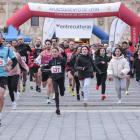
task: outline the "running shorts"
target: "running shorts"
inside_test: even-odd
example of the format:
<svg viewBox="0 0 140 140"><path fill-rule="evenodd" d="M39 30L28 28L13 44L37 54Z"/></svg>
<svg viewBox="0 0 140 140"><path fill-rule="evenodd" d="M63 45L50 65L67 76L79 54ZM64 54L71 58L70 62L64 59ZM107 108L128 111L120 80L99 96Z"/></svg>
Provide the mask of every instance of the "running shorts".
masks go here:
<svg viewBox="0 0 140 140"><path fill-rule="evenodd" d="M8 77L0 77L0 87L6 89L6 88Z"/></svg>
<svg viewBox="0 0 140 140"><path fill-rule="evenodd" d="M51 72L49 73L42 72L42 82L44 82L48 80L49 78L53 78L51 76Z"/></svg>
<svg viewBox="0 0 140 140"><path fill-rule="evenodd" d="M36 73L37 73L39 68L41 67L38 66L33 66L33 72Z"/></svg>

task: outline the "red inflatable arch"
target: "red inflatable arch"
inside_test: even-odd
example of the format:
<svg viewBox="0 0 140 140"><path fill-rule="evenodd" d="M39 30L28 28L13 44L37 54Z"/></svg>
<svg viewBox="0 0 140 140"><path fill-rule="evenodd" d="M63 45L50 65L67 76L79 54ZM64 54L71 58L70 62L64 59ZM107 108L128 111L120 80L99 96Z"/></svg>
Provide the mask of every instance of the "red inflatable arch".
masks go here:
<svg viewBox="0 0 140 140"><path fill-rule="evenodd" d="M42 17L61 18L96 18L103 17L116 16L122 20L126 23L131 26L131 39L133 43L139 42L138 41L138 35L140 35L140 17L134 13L120 2L116 3L99 4L91 5L58 5L46 4L28 3L21 9L7 20L6 25L7 26L12 25L18 30L19 30L19 26L26 22L28 20L32 17Z"/></svg>

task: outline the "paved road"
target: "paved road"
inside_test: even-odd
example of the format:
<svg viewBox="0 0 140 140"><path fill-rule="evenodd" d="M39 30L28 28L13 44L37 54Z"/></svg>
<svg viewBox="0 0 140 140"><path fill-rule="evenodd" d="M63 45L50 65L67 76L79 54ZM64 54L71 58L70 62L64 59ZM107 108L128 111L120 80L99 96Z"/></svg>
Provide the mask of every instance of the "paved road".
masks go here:
<svg viewBox="0 0 140 140"><path fill-rule="evenodd" d="M64 97L60 97L60 102L61 116L57 116L54 112L55 112L55 103L52 99L50 105L46 104L46 87L44 90L42 87L42 92L40 93L35 92L35 90L29 90L29 83L28 81L26 92L22 94L21 100L17 102L18 105L17 110L12 110L9 95L5 95L5 103L2 115L2 126L0 129L0 140L140 140L140 85L133 79L131 78L130 95L126 95L122 91L122 104L120 105L117 104L117 97L114 86L114 82L107 81L106 100L101 101L101 91L95 91L96 80L93 78L90 87L90 95L88 104L88 108L83 107L83 98L79 101L76 100L76 96L72 97L70 93L66 92ZM68 81L66 78L66 87L68 90ZM35 88L35 83L33 87Z"/></svg>

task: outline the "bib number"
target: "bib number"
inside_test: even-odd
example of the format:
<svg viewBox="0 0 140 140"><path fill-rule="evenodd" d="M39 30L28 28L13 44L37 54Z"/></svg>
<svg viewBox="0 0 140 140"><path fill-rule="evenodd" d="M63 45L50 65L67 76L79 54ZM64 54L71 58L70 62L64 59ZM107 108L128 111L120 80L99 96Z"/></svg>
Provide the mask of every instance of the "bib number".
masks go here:
<svg viewBox="0 0 140 140"><path fill-rule="evenodd" d="M53 73L61 73L61 66L52 66L51 71Z"/></svg>
<svg viewBox="0 0 140 140"><path fill-rule="evenodd" d="M0 59L0 66L4 66L4 59Z"/></svg>
<svg viewBox="0 0 140 140"><path fill-rule="evenodd" d="M26 56L23 56L21 57L24 62L26 62Z"/></svg>

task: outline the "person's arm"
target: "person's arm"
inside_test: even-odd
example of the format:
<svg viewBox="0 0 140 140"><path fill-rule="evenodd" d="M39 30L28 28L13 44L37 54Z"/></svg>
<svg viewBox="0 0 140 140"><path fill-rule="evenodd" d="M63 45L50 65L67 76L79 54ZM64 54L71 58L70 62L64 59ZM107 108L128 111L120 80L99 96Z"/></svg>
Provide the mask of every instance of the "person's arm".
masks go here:
<svg viewBox="0 0 140 140"><path fill-rule="evenodd" d="M65 51L62 53L60 53L64 56L62 57L67 60L67 56L65 52Z"/></svg>
<svg viewBox="0 0 140 140"><path fill-rule="evenodd" d="M97 73L101 73L101 72L97 66L93 63L92 58L91 59L91 63L93 67L93 71L96 71Z"/></svg>
<svg viewBox="0 0 140 140"><path fill-rule="evenodd" d="M33 63L35 63L39 66L41 64L41 60L42 56L40 54L35 60L35 62Z"/></svg>
<svg viewBox="0 0 140 140"><path fill-rule="evenodd" d="M78 57L76 61L75 66L74 65L75 70L79 71L83 71L83 68L85 67L81 67L80 64L80 57Z"/></svg>
<svg viewBox="0 0 140 140"><path fill-rule="evenodd" d="M127 60L125 59L124 69L121 71L124 75L128 75L127 74L130 70L129 64Z"/></svg>
<svg viewBox="0 0 140 140"><path fill-rule="evenodd" d="M107 72L107 73L110 77L111 74L113 77L113 67L112 60L111 60L108 67Z"/></svg>
<svg viewBox="0 0 140 140"><path fill-rule="evenodd" d="M94 62L96 66L98 66L102 65L101 60L100 62L98 57L95 57L95 62Z"/></svg>
<svg viewBox="0 0 140 140"><path fill-rule="evenodd" d="M27 46L27 51L32 52L32 50L28 44L26 44Z"/></svg>

